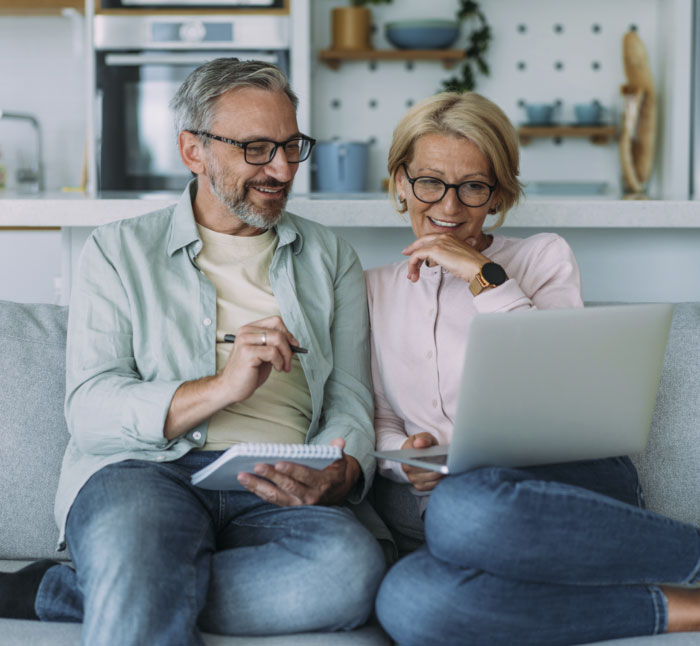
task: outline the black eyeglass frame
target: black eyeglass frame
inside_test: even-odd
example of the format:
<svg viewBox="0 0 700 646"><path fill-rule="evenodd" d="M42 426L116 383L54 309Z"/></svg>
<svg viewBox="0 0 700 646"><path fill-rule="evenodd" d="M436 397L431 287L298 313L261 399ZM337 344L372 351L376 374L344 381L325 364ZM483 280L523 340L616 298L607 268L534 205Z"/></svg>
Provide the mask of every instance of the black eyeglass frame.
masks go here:
<svg viewBox="0 0 700 646"><path fill-rule="evenodd" d="M274 158L279 147L284 147L291 142L301 139L310 143L309 148L306 156L297 160L291 160L287 159L287 163L294 164L305 161L310 157L312 149L316 143L315 139L306 135L300 134L282 142L278 142L270 139L258 139L246 142L242 142L210 133L206 131L198 131L188 130L186 131L198 136L205 137L226 143L242 149L244 153L244 160L251 165L265 165L270 163ZM247 159L247 146L260 143L262 142L273 144L268 160L264 162L252 162Z"/></svg>
<svg viewBox="0 0 700 646"><path fill-rule="evenodd" d="M445 196L450 188L454 188L458 199L463 205L472 208L478 208L488 203L498 185L497 181L494 186L479 180L468 180L459 184L450 184L436 177L430 176L420 176L413 178L410 177L405 162L402 166L407 179L411 185L414 196L420 201L427 204L432 204L440 202ZM477 205L466 204L460 197L459 189L463 184L475 183L482 184L489 188L489 195L483 202ZM421 179L427 179L439 182L444 186L444 192L437 200L429 201L420 198L416 193L414 183Z"/></svg>

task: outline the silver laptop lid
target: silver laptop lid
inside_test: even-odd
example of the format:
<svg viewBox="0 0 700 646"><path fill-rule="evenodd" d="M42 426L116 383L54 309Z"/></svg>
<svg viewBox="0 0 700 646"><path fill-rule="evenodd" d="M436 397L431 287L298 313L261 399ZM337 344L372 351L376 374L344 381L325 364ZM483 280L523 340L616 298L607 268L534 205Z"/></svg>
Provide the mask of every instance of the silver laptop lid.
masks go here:
<svg viewBox="0 0 700 646"><path fill-rule="evenodd" d="M672 316L672 306L668 304L649 304L516 312L478 315L471 324L453 435L447 463L451 474L481 465L522 466L640 453L647 442Z"/></svg>

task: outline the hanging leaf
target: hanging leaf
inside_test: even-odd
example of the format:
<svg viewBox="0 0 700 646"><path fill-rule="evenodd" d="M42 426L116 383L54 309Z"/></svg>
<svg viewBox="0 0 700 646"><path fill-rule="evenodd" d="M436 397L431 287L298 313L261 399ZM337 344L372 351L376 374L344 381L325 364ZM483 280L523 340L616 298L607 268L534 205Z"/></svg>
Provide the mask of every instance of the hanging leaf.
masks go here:
<svg viewBox="0 0 700 646"><path fill-rule="evenodd" d="M465 50L466 59L462 64L461 77L454 76L442 82L442 91L462 92L475 90L476 84L476 71L487 77L491 71L485 58L492 37L492 33L478 2L474 0L460 0L457 18L461 21L469 21L478 20L478 25L469 34L468 44Z"/></svg>

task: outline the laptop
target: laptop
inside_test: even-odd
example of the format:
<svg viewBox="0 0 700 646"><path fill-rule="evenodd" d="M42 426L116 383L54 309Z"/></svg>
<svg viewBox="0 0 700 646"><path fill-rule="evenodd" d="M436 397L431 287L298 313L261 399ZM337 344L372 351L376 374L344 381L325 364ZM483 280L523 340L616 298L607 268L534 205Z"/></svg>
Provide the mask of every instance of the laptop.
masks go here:
<svg viewBox="0 0 700 646"><path fill-rule="evenodd" d="M470 326L451 445L375 452L375 457L396 461L447 474L459 473L481 466L527 466L593 459L640 453L646 446L672 318L672 304L641 304L483 314L477 315Z"/></svg>

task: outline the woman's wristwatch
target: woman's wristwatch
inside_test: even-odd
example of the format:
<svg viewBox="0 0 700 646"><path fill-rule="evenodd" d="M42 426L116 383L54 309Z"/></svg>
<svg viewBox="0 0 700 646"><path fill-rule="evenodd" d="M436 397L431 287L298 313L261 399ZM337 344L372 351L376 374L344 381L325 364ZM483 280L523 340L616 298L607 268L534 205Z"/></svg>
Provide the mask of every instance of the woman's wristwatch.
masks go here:
<svg viewBox="0 0 700 646"><path fill-rule="evenodd" d="M475 297L485 289L501 285L507 280L507 276L503 267L493 262L486 262L481 268L469 285L470 290Z"/></svg>

